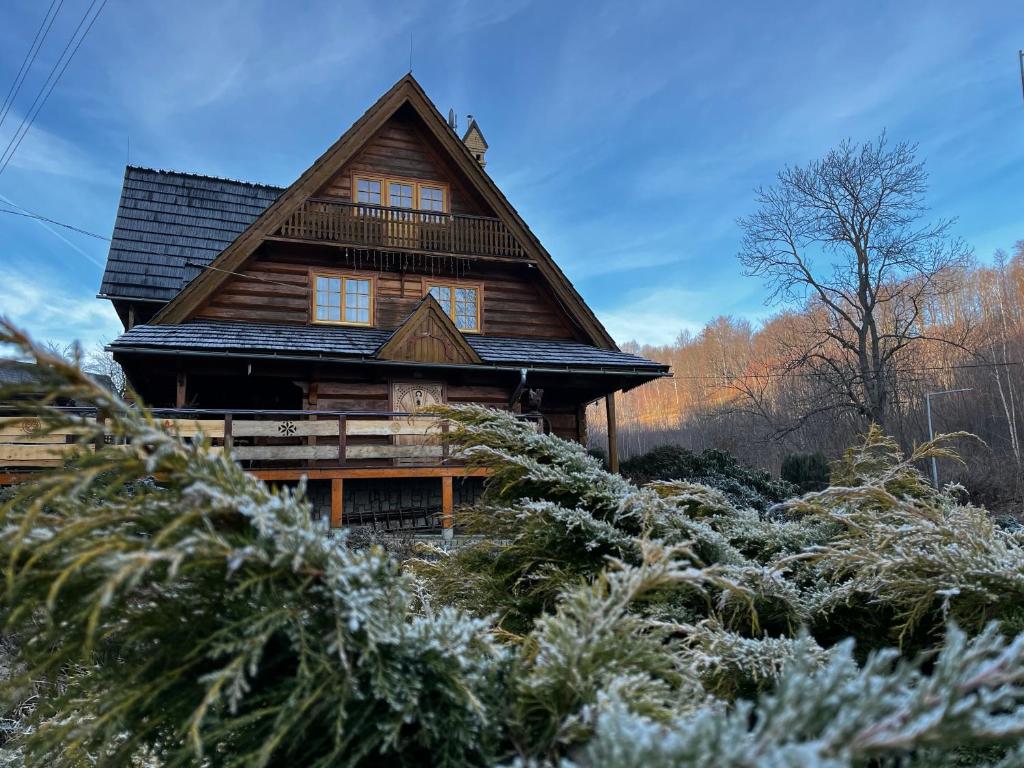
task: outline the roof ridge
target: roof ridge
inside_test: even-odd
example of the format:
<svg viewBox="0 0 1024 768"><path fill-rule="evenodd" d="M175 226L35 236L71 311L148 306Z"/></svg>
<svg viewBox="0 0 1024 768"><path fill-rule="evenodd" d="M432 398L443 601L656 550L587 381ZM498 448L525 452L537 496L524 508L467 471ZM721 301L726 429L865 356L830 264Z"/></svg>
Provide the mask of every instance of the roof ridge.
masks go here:
<svg viewBox="0 0 1024 768"><path fill-rule="evenodd" d="M270 189L277 191L284 191L287 187L264 183L247 181L228 177L197 173L198 172L182 171L171 169L163 169L127 164L125 170L140 171L159 174L179 176L214 181L227 182L246 186Z"/></svg>

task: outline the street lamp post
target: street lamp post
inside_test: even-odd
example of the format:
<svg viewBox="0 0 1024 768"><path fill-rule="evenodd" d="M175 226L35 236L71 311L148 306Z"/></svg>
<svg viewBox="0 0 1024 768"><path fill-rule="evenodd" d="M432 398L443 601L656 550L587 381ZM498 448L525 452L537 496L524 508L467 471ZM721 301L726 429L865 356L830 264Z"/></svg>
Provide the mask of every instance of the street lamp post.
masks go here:
<svg viewBox="0 0 1024 768"><path fill-rule="evenodd" d="M932 392L925 392L927 420L928 425L929 441L934 440L931 404L931 398L935 396L973 391L973 388L963 388L957 389ZM937 461L936 457L932 456L931 461L931 468L933 485L937 490L939 487Z"/></svg>

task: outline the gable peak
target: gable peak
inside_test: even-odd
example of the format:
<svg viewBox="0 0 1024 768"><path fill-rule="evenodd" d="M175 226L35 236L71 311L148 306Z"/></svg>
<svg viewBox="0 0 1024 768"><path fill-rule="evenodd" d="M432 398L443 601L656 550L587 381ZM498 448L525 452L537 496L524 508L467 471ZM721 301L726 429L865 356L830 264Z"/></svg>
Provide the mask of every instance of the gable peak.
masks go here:
<svg viewBox="0 0 1024 768"><path fill-rule="evenodd" d="M432 295L427 294L403 323L378 349L375 356L384 360L426 363L462 364L481 364L482 360L437 301Z"/></svg>

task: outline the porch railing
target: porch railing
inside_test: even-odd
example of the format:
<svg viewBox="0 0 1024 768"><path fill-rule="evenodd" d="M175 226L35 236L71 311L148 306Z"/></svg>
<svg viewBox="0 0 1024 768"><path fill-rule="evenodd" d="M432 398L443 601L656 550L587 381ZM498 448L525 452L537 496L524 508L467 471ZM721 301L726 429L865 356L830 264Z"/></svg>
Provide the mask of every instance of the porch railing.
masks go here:
<svg viewBox="0 0 1024 768"><path fill-rule="evenodd" d="M526 254L509 229L500 219L350 203L322 198L311 198L300 205L281 227L278 233L281 237L324 242L333 242L374 248L457 255L520 258Z"/></svg>
<svg viewBox="0 0 1024 768"><path fill-rule="evenodd" d="M231 456L245 467L254 469L285 466L422 467L458 462L460 457L448 441L449 423L444 418L403 412L301 411L240 410L232 411L184 410L158 410L153 413L163 428L186 439L194 439L202 435L209 439L216 450L229 450ZM31 418L0 415L0 469L24 469L57 466L80 438L84 427L41 435L37 421ZM87 422L98 417L93 412L78 414Z"/></svg>

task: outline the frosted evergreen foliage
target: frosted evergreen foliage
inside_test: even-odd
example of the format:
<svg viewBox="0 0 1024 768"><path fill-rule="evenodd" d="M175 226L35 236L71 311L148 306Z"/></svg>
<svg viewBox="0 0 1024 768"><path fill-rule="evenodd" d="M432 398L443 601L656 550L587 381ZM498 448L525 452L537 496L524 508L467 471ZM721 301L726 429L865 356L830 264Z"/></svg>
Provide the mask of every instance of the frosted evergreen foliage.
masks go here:
<svg viewBox="0 0 1024 768"><path fill-rule="evenodd" d="M46 430L79 429L79 442L67 465L0 494L0 567L3 573L2 721L0 766L325 766L430 765L856 767L1024 766L1023 535L993 524L956 489L932 490L914 465L931 454L950 455L945 441L926 444L907 457L875 430L832 468L833 486L764 510L736 506L736 496L688 480L637 487L606 471L580 448L482 406L444 410L462 452L493 471L480 504L456 513L460 527L482 535L449 553L428 547L401 560L364 536L328 535L311 523L302 491L270 490L202 440L188 442L166 432L144 409L130 407L8 328L5 340L19 343L54 375L53 395L98 404L118 445L104 445L96 424L26 401Z"/></svg>
<svg viewBox="0 0 1024 768"><path fill-rule="evenodd" d="M848 641L834 649L827 664L818 670L808 665L804 653L793 654L773 692L729 709L710 707L667 724L636 714L614 694L602 700L594 710L594 736L572 764L625 768L714 765L718 768L788 767L835 768L869 765L871 760L885 760L893 766L915 755L919 763L935 765L952 742L961 744L1002 742L1013 746L1024 736L1024 636L1008 642L993 624L972 640L954 627L949 629L945 646L928 675L921 672L921 665L900 661L895 651L876 652L859 668Z"/></svg>

